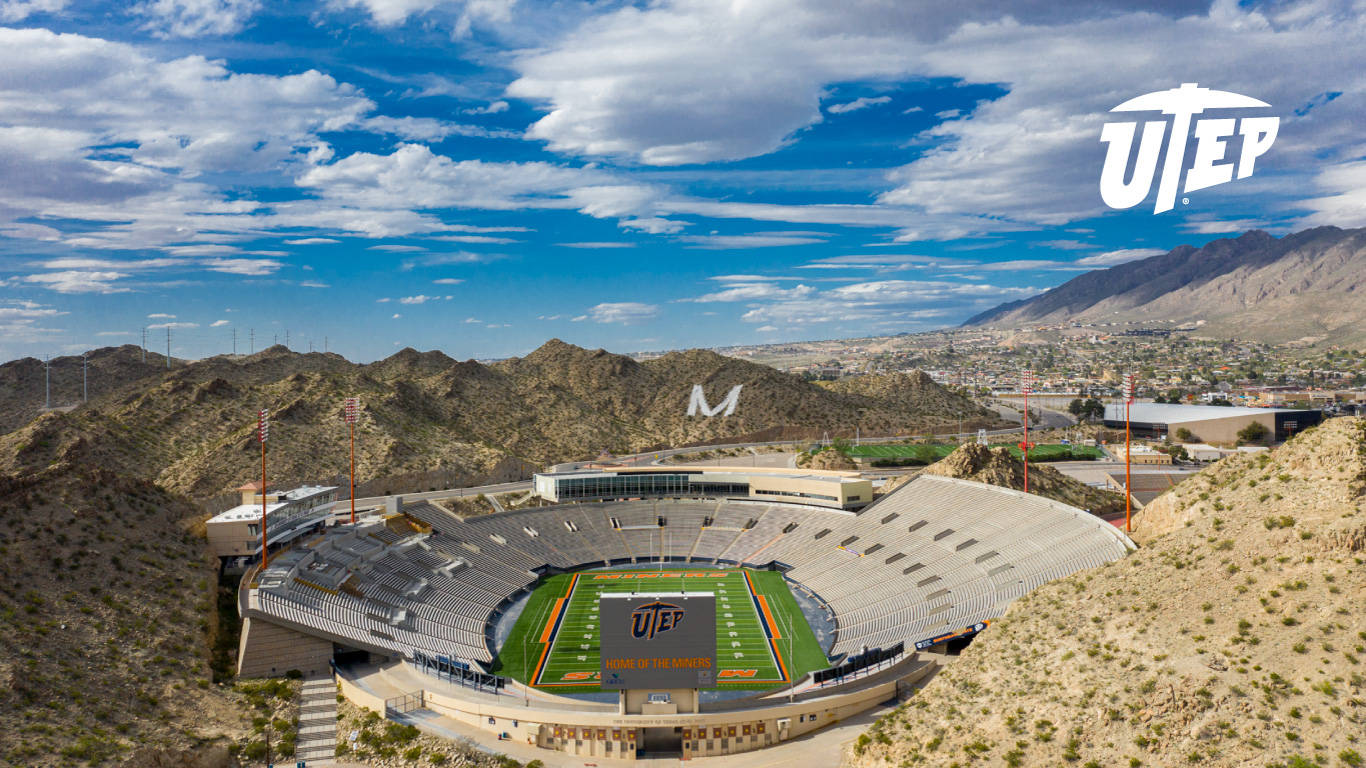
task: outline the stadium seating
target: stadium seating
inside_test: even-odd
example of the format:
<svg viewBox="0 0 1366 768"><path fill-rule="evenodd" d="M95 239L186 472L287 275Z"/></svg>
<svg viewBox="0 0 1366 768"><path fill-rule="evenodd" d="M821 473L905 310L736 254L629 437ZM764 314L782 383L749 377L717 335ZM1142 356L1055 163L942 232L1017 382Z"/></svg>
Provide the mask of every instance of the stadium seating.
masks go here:
<svg viewBox="0 0 1366 768"><path fill-rule="evenodd" d="M409 657L415 652L486 664L491 661L489 622L548 569L568 569L612 563L653 562L661 551L672 560L702 563L783 564L787 576L823 600L837 621L831 656L929 638L999 616L1011 602L1041 583L1121 558L1133 544L1111 526L1083 511L1037 496L961 480L922 475L858 513L802 505L734 500L665 500L568 504L461 519L430 502L408 504L403 511L424 526L389 525L382 521L340 527L275 559L259 577L255 608L278 621L365 647L378 647Z"/></svg>

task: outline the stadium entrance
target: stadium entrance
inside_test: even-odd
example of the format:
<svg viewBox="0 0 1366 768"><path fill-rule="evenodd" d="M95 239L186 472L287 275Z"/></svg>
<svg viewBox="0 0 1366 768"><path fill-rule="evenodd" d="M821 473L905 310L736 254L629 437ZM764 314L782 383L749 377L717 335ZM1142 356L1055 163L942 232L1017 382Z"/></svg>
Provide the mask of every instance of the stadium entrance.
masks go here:
<svg viewBox="0 0 1366 768"><path fill-rule="evenodd" d="M642 758L678 758L682 756L682 740L681 727L647 727L642 729L642 738L637 757Z"/></svg>

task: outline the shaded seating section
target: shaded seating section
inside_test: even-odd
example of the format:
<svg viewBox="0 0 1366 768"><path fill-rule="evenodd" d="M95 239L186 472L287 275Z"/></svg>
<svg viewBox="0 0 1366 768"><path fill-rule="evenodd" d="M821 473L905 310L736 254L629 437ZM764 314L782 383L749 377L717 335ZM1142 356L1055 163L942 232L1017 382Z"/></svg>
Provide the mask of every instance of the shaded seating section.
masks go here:
<svg viewBox="0 0 1366 768"><path fill-rule="evenodd" d="M1044 498L966 481L922 475L857 514L812 506L733 500L634 501L561 505L461 519L427 502L406 505L403 518L341 527L278 558L258 578L259 610L281 621L412 658L417 652L485 665L493 659L487 638L490 621L546 570L656 561L662 552L670 561L762 565L777 562L789 568L786 575L823 599L836 618L837 634L832 653L848 653L920 640L1001 615L1009 603L1044 582L1121 558L1132 544L1113 527L1080 510Z"/></svg>

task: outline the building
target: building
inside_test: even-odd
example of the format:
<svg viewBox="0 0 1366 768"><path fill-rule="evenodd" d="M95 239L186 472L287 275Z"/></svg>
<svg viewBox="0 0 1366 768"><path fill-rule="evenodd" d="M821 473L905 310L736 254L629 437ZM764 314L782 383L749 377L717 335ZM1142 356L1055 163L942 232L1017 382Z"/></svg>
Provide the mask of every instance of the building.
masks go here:
<svg viewBox="0 0 1366 768"><path fill-rule="evenodd" d="M1230 455L1248 452L1258 452L1268 450L1265 446L1240 446L1236 448L1222 448L1203 443L1194 443L1183 446L1190 458L1195 461L1204 462L1211 462L1220 460Z"/></svg>
<svg viewBox="0 0 1366 768"><path fill-rule="evenodd" d="M1143 472L1141 473L1131 473L1129 477L1129 485L1132 497L1137 507L1141 508L1192 475L1188 472ZM1106 487L1123 495L1126 479L1124 472L1107 473Z"/></svg>
<svg viewBox="0 0 1366 768"><path fill-rule="evenodd" d="M1318 424L1323 418L1321 410L1306 410L1150 403L1134 403L1129 406L1131 428L1135 435L1156 438L1176 437L1181 429L1189 430L1193 440L1214 443L1235 443L1238 439L1238 433L1254 422L1262 424L1275 442L1282 442L1297 433ZM1124 429L1124 404L1114 403L1105 406L1104 424L1107 428Z"/></svg>
<svg viewBox="0 0 1366 768"><path fill-rule="evenodd" d="M775 468L692 467L682 468L641 467L591 471L581 471L535 474L534 487L540 498L557 503L590 500L620 500L644 498L745 498L761 501L799 503L843 509L859 508L871 502L873 494L871 481L852 471L817 470L796 470Z"/></svg>
<svg viewBox="0 0 1366 768"><path fill-rule="evenodd" d="M265 504L268 544L273 549L323 525L337 496L337 487L304 486L287 491L267 491ZM241 504L214 516L206 522L208 545L215 556L225 560L234 558L251 559L259 557L261 538L262 493L260 483L249 483L240 487Z"/></svg>
<svg viewBox="0 0 1366 768"><path fill-rule="evenodd" d="M1172 465L1173 461L1170 455L1157 451L1147 445L1133 445L1128 454L1130 464L1147 465ZM1124 461L1126 457L1126 450L1124 445L1120 444L1111 449L1119 461Z"/></svg>

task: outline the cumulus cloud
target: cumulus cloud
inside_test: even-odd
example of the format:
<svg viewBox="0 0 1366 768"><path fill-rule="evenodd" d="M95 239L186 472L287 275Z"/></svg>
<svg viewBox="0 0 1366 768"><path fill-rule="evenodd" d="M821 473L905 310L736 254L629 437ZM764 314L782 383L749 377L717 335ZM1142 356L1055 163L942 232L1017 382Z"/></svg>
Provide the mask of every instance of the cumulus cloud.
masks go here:
<svg viewBox="0 0 1366 768"><path fill-rule="evenodd" d="M146 326L150 329L192 329L200 326L196 323L190 322L169 322L165 323L154 324Z"/></svg>
<svg viewBox="0 0 1366 768"><path fill-rule="evenodd" d="M438 16L449 21L452 32L457 36L467 35L474 24L482 22L493 23L509 21L516 0L330 0L330 5L335 8L355 8L364 11L377 26L385 27L396 26L415 16Z"/></svg>
<svg viewBox="0 0 1366 768"><path fill-rule="evenodd" d="M147 319L175 319L177 316L173 314L161 313L154 313L147 315Z"/></svg>
<svg viewBox="0 0 1366 768"><path fill-rule="evenodd" d="M656 317L659 309L657 305L638 302L608 302L598 304L590 308L585 315L574 318L576 322L586 318L598 323L607 324L613 323L629 325L645 321Z"/></svg>
<svg viewBox="0 0 1366 768"><path fill-rule="evenodd" d="M230 321L225 319L220 319L210 324L210 327L222 327L230 324Z"/></svg>
<svg viewBox="0 0 1366 768"><path fill-rule="evenodd" d="M2 0L0 4L0 22L9 23L20 22L36 14L57 14L64 10L68 4L68 0Z"/></svg>
<svg viewBox="0 0 1366 768"><path fill-rule="evenodd" d="M1091 267L1107 267L1142 259L1166 253L1164 249L1152 248L1137 248L1135 249L1118 249L1082 258L1075 262L1078 266Z"/></svg>
<svg viewBox="0 0 1366 768"><path fill-rule="evenodd" d="M133 13L148 19L142 27L160 38L188 38L231 35L241 30L247 21L260 7L260 0L149 0L134 6Z"/></svg>

